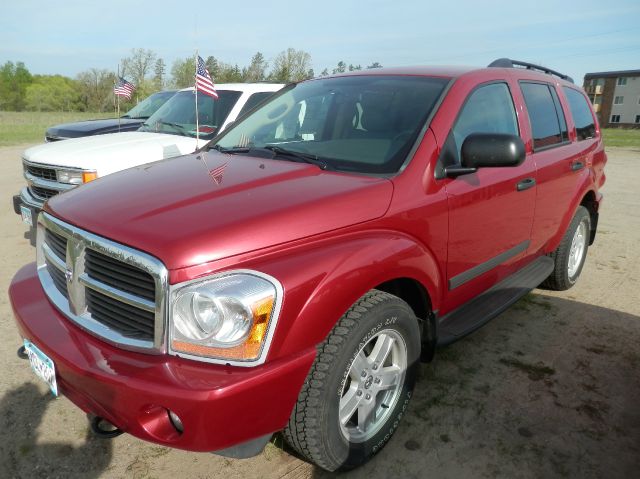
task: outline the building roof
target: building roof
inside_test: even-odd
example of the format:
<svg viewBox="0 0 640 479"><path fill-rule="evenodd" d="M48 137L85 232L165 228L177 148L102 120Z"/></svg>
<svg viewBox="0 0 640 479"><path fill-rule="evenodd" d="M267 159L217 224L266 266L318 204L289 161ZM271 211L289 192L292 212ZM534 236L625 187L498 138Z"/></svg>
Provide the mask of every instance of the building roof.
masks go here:
<svg viewBox="0 0 640 479"><path fill-rule="evenodd" d="M628 70L614 71L602 72L586 73L584 79L587 80L597 78L623 77L640 76L640 70Z"/></svg>

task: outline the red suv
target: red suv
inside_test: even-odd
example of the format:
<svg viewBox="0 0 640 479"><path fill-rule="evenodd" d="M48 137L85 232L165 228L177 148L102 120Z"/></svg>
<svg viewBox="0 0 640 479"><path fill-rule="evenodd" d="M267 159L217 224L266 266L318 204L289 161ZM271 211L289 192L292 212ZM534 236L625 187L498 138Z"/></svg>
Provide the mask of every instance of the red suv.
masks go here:
<svg viewBox="0 0 640 479"><path fill-rule="evenodd" d="M595 236L606 160L599 128L587 97L568 77L538 66L501 58L486 68L404 68L363 71L311 80L288 86L195 154L133 168L98 180L51 199L38 219L37 263L25 266L14 278L9 293L24 345L20 351L56 394L63 394L93 417L92 426L101 436L124 432L167 446L243 458L260 452L275 431L283 431L292 448L326 470L348 469L362 464L383 447L397 427L411 397L420 361L430 361L437 349L477 329L539 284L561 291L575 284Z"/></svg>

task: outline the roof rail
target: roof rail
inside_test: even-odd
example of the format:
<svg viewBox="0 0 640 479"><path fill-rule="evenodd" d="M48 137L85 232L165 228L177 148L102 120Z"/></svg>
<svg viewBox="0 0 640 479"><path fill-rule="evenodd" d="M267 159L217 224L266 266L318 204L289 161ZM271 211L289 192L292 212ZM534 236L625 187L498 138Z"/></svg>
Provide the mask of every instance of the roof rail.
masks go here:
<svg viewBox="0 0 640 479"><path fill-rule="evenodd" d="M540 71L550 75L554 75L560 78L568 81L574 83L573 79L567 75L558 72L548 68L538 65L521 61L509 59L510 58L499 58L488 65L488 67L506 68L510 68L523 67L527 69Z"/></svg>

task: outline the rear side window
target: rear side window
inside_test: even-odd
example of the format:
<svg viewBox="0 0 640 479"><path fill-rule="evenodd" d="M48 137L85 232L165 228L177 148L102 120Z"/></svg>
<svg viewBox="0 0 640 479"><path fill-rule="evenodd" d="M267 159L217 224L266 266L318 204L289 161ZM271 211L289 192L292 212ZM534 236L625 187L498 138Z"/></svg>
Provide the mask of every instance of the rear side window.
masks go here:
<svg viewBox="0 0 640 479"><path fill-rule="evenodd" d="M563 87L563 90L567 99L571 113L575 124L577 137L578 141L593 138L595 135L595 123L589 106L585 97L580 92L568 87Z"/></svg>
<svg viewBox="0 0 640 479"><path fill-rule="evenodd" d="M534 144L534 149L541 149L557 145L566 142L568 138L565 117L554 90L550 85L539 83L521 82L520 84L527 108L532 129Z"/></svg>
<svg viewBox="0 0 640 479"><path fill-rule="evenodd" d="M467 136L473 133L501 133L518 135L518 127L512 98L506 83L492 83L478 88L468 97L452 131L455 139L457 150L459 156L462 145Z"/></svg>

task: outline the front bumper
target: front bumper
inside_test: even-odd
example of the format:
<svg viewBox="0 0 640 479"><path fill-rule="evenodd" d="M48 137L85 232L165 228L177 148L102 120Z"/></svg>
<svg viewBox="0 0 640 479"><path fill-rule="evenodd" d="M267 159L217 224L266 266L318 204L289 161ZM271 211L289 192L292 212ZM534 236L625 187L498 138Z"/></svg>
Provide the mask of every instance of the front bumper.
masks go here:
<svg viewBox="0 0 640 479"><path fill-rule="evenodd" d="M152 355L122 350L101 341L85 332L69 321L48 301L39 282L34 264L29 264L17 272L8 290L17 324L22 336L35 344L54 362L59 391L84 411L104 418L122 430L142 439L172 447L195 451L216 451L229 448L270 434L285 427L307 374L315 358L315 348L292 357L252 368L243 368L202 363L167 355ZM171 423L167 410L173 411L182 421L184 432L179 433Z"/></svg>
<svg viewBox="0 0 640 479"><path fill-rule="evenodd" d="M21 206L28 207L31 211L31 216L34 224L29 227L29 237L31 245L35 246L36 233L35 224L36 223L38 214L42 211L43 202L35 198L28 190L28 188L23 188L20 195L13 195L13 208L15 213L22 216L21 210Z"/></svg>

